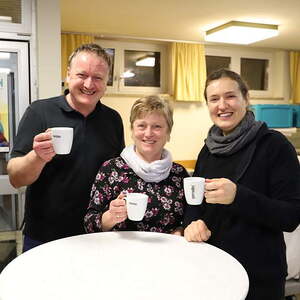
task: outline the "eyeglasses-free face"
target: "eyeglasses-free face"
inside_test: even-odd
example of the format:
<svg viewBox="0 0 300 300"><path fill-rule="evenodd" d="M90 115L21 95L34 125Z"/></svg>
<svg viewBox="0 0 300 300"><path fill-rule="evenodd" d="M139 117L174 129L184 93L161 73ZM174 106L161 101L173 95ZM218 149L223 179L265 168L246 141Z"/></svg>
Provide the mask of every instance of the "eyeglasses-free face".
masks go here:
<svg viewBox="0 0 300 300"><path fill-rule="evenodd" d="M132 131L132 136L135 146L136 153L145 161L150 162L161 159L162 152L165 145L168 140L169 142L170 135L166 119L161 113L153 113L147 114L141 118L134 121Z"/></svg>
<svg viewBox="0 0 300 300"><path fill-rule="evenodd" d="M70 105L75 109L81 112L90 112L94 109L96 104L101 98L105 94L109 73L109 68L107 62L102 58L93 53L85 52L81 52L74 57L68 70L67 81L70 92L71 93L67 95L67 99Z"/></svg>
<svg viewBox="0 0 300 300"><path fill-rule="evenodd" d="M211 81L207 88L207 103L210 117L214 124L222 130L224 135L229 134L239 124L246 114L249 103L249 98L245 99L242 95L237 82L229 78L224 77L219 79Z"/></svg>

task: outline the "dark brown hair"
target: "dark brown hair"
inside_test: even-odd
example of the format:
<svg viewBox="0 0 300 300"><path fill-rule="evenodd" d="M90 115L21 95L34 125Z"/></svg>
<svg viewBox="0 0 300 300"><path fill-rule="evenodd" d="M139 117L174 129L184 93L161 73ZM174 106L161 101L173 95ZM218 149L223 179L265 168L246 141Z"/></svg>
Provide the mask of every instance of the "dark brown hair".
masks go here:
<svg viewBox="0 0 300 300"><path fill-rule="evenodd" d="M247 99L248 97L248 93L249 89L247 83L242 79L240 75L235 72L228 69L223 68L210 73L206 80L204 92L204 96L207 102L207 88L211 81L216 80L222 78L229 78L234 81L236 81L238 85L242 95L244 99Z"/></svg>

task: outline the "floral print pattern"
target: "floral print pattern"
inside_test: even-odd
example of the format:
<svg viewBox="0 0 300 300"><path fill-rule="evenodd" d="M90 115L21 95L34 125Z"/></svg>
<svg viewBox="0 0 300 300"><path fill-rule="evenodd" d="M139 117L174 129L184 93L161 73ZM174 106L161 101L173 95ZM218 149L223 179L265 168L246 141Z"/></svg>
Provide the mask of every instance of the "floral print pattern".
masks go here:
<svg viewBox="0 0 300 300"><path fill-rule="evenodd" d="M125 221L117 224L111 229L115 231L130 230L170 233L181 226L186 203L183 188L183 178L189 176L186 170L179 164L173 163L169 176L164 180L158 183L152 182L146 182L135 174L122 158L118 157L105 162L99 170L91 190L91 197L87 213L84 219L85 228L87 232L97 232L102 231L102 223L101 225L102 214L109 209L109 203L116 198L122 191L127 193L138 192L149 195L147 209L145 215L142 221L137 222L126 219Z"/></svg>

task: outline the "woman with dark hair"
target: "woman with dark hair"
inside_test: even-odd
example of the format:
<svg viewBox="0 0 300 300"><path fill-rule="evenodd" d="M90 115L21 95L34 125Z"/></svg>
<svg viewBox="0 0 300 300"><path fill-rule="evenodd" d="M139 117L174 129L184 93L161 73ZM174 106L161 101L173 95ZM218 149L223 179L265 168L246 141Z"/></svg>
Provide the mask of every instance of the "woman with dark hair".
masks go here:
<svg viewBox="0 0 300 300"><path fill-rule="evenodd" d="M199 206L187 206L185 216L185 229L184 234L187 240L198 242L205 241L226 251L238 260L244 267L248 273L250 285L247 300L282 300L284 296L285 280L287 273L287 267L283 231L293 231L300 222L300 168L295 149L281 133L269 129L265 123L256 121L253 114L249 109L249 95L247 86L238 74L226 69L221 69L211 74L207 79L205 89L205 96L210 116L214 124L210 129L204 146L199 153L195 169L194 176L206 177L205 190L205 201Z"/></svg>

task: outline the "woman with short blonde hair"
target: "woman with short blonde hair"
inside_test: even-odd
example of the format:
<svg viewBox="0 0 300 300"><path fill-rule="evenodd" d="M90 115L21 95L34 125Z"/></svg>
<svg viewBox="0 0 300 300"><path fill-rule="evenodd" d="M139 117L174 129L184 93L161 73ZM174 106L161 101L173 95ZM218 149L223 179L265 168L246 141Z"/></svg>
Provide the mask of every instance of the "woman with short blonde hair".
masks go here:
<svg viewBox="0 0 300 300"><path fill-rule="evenodd" d="M87 232L92 232L114 230L130 230L147 231L182 234L181 226L185 207L185 201L183 187L183 178L188 176L187 171L180 165L172 162L171 153L163 147L169 141L173 123L173 110L169 102L157 96L147 96L136 101L131 108L130 123L134 144L128 146L122 151L121 156L110 160L103 164L98 173L91 192L91 199L85 219L85 227ZM142 221L137 222L128 220L125 200L126 194L133 192L143 193L148 195L148 203L146 212Z"/></svg>

